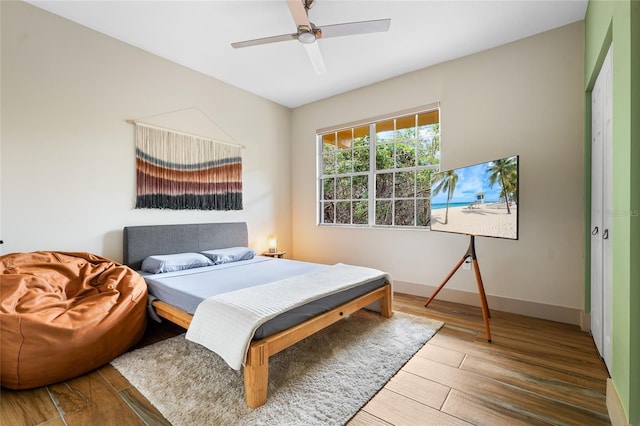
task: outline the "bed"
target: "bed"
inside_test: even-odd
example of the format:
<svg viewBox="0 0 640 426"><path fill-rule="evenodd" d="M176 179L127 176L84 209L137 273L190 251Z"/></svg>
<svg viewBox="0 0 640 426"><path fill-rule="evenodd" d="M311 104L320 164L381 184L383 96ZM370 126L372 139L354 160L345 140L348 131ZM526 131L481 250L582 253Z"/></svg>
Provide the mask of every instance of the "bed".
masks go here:
<svg viewBox="0 0 640 426"><path fill-rule="evenodd" d="M298 289L304 289L309 280L338 281L348 281L360 273L359 269L368 269L343 265L323 265L259 256L227 264L205 266L187 271L175 271L166 275L168 281L177 283L166 292L157 289L158 274L141 271L142 265L149 256L193 252L198 253L210 250L248 246L248 232L246 222L229 223L137 226L124 227L124 263L133 269L141 272L148 284L151 303L155 314L188 330L187 335L207 327L199 311L210 302L220 298L261 299L265 290L286 289L271 298L276 304ZM294 304L292 308L262 323L247 346L243 363L244 371L245 401L249 407L256 408L264 404L267 398L268 372L269 357L365 307L379 310L382 317L392 317L392 296L391 279L387 274L381 273L374 278L363 280L353 279L354 283L332 290L313 299ZM254 286L241 284L239 289L208 298L203 294L201 285L185 299L176 299L172 293L183 288L192 275L217 274L222 271L223 283L219 285L224 287L227 279L234 273L245 283L248 276L259 277L258 284ZM217 317L216 325L236 315L232 314ZM214 305L213 316L219 311L224 312L225 305ZM358 268L355 275L343 267ZM277 275L279 269L285 270L284 275ZM217 335L223 340L231 337ZM226 326L233 328L234 324L229 322ZM197 341L206 346L209 342ZM326 283L330 288L333 283ZM323 277L338 277L329 279Z"/></svg>

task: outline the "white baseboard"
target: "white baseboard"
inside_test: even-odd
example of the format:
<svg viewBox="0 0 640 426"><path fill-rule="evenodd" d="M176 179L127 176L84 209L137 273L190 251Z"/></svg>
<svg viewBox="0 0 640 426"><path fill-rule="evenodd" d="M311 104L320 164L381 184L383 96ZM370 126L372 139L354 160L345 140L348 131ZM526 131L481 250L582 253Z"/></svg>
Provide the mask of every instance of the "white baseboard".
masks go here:
<svg viewBox="0 0 640 426"><path fill-rule="evenodd" d="M606 404L608 412L611 422L612 426L629 426L626 414L612 380L609 378L607 379L606 396Z"/></svg>
<svg viewBox="0 0 640 426"><path fill-rule="evenodd" d="M583 327L585 314L581 309L572 308L507 298L498 296L487 295L488 304L490 309L513 313L576 325ZM438 293L436 299L460 303L475 306L480 306L480 299L477 293L445 288ZM435 291L436 287L432 286L399 281L393 280L394 292L404 293L428 298Z"/></svg>

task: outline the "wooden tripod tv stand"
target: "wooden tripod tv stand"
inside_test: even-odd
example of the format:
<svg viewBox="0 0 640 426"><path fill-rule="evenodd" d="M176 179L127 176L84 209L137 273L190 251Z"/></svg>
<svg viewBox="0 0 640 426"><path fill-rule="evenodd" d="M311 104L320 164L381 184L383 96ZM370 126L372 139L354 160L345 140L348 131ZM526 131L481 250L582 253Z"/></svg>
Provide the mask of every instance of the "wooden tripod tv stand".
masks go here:
<svg viewBox="0 0 640 426"><path fill-rule="evenodd" d="M491 338L489 322L490 314L482 280L478 264L475 248L475 236L470 234L470 243L466 252L462 258L451 271L447 277L427 300L425 304L426 308L439 292L463 264L467 258L471 258L472 263L475 275L481 302L482 311L488 342L491 342Z"/></svg>

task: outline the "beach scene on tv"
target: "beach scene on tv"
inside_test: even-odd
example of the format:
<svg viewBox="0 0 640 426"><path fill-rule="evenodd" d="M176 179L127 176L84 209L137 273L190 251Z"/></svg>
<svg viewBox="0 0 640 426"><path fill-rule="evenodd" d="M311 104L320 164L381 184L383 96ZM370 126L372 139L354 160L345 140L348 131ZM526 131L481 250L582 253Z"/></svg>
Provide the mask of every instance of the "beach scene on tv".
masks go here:
<svg viewBox="0 0 640 426"><path fill-rule="evenodd" d="M432 179L431 188L431 230L472 235L514 239L518 239L518 155L474 165L437 173Z"/></svg>

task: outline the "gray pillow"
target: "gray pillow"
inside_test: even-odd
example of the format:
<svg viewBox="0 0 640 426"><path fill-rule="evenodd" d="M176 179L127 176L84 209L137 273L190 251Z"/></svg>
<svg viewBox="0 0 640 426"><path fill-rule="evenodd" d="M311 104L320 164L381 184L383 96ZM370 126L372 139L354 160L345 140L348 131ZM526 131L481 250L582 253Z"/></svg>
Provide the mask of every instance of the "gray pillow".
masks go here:
<svg viewBox="0 0 640 426"><path fill-rule="evenodd" d="M252 259L255 255L255 250L247 247L233 247L229 248L209 250L199 252L207 257L216 264L220 264Z"/></svg>
<svg viewBox="0 0 640 426"><path fill-rule="evenodd" d="M171 272L194 268L208 266L212 266L214 263L207 257L198 253L177 253L179 254L161 255L155 255L145 258L142 264L142 270L146 272L154 273L154 274Z"/></svg>

